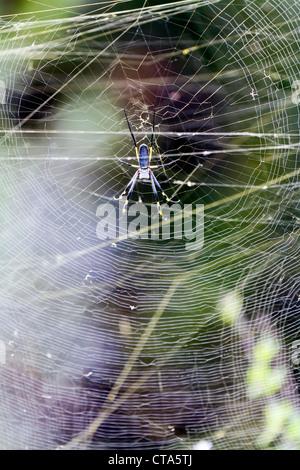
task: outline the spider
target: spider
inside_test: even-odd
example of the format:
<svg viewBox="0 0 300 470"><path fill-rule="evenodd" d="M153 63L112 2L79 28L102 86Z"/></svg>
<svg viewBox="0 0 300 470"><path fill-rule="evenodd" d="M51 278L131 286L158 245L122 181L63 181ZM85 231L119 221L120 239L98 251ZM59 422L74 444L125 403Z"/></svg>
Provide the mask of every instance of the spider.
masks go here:
<svg viewBox="0 0 300 470"><path fill-rule="evenodd" d="M116 198L120 200L127 194L127 195L123 210L125 214L129 199L138 179L145 180L151 180L152 188L156 200L159 216L162 216L162 213L157 191L156 186L167 202L176 203L180 201L174 201L169 198L162 189L153 172L152 169L156 169L162 167L170 165L179 160L179 158L169 163L152 166L150 164L152 155L155 127L155 110L153 114L152 133L150 140L150 144L149 149L146 144L141 144L139 149L127 115L126 110L124 111L128 126L130 132L134 143L138 165L133 165L127 162L122 161L116 156L117 159L122 163L135 168L138 168L126 187L120 196Z"/></svg>

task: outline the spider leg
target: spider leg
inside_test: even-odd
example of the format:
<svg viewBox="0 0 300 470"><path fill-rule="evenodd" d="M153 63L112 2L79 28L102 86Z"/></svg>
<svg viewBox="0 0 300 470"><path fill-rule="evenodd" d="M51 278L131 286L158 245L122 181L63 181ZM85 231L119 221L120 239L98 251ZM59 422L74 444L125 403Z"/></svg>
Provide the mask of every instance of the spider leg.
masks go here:
<svg viewBox="0 0 300 470"><path fill-rule="evenodd" d="M115 156L120 162L129 166L133 166L131 164L123 161L118 157L115 155Z"/></svg>
<svg viewBox="0 0 300 470"><path fill-rule="evenodd" d="M132 137L134 144L135 147L137 147L137 143L133 132L127 115L125 108L124 110L124 113L127 121L128 127Z"/></svg>
<svg viewBox="0 0 300 470"><path fill-rule="evenodd" d="M179 158L169 163L159 165L151 166L150 167L151 169L155 169L166 166L171 165L178 161L179 160L180 160Z"/></svg>
<svg viewBox="0 0 300 470"><path fill-rule="evenodd" d="M120 158L115 155L116 158L122 163L126 165L131 166L135 168L139 168L139 167L138 165L134 165L127 162L122 161Z"/></svg>
<svg viewBox="0 0 300 470"><path fill-rule="evenodd" d="M137 179L139 175L139 170L137 170L131 181L131 185L129 190L127 196L123 209L123 213L127 212L126 211L127 205L128 205L130 196L133 190L136 183Z"/></svg>
<svg viewBox="0 0 300 470"><path fill-rule="evenodd" d="M155 129L155 116L156 114L154 109L153 116L152 131L152 133L150 141L150 148L154 147L153 146L154 137Z"/></svg>
<svg viewBox="0 0 300 470"><path fill-rule="evenodd" d="M177 203L181 201L179 200L175 201L170 199L165 193L162 189L158 181L152 171L151 171L154 183L155 183L158 188L161 192L163 196L166 200L168 202Z"/></svg>
<svg viewBox="0 0 300 470"><path fill-rule="evenodd" d="M131 179L119 197L114 197L115 200L119 200L123 198L123 197L127 192L127 191L130 187L132 184L134 180L137 175L138 171L137 171Z"/></svg>
<svg viewBox="0 0 300 470"><path fill-rule="evenodd" d="M155 184L155 178L152 171L150 169L149 174L150 172L150 178L152 186L153 192L154 193L157 205L159 216L162 216L161 206L160 205L158 195Z"/></svg>
<svg viewBox="0 0 300 470"><path fill-rule="evenodd" d="M152 131L151 140L150 138L149 155L149 162L151 162L153 147L154 136L155 130L155 111L154 109L153 116Z"/></svg>

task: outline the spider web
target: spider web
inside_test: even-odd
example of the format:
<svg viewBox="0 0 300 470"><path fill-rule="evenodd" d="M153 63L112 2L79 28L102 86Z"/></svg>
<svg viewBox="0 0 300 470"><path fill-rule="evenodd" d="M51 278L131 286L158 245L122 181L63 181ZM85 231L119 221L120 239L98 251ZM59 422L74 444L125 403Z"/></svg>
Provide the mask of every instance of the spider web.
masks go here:
<svg viewBox="0 0 300 470"><path fill-rule="evenodd" d="M217 449L272 447L299 448L300 426L288 433L294 419L298 423L298 368L291 361L291 350L299 332L298 241L298 174L299 6L296 1L180 1L162 4L123 2L96 4L85 13L71 7L62 19L58 8L40 14L5 17L1 24L1 210L1 345L0 384L1 448L9 448L184 449L197 448L199 441ZM195 204L204 205L204 242L180 238L175 222L169 238L135 238L121 232L114 238L98 239L99 206L119 208L114 197L122 192L135 171L115 158L136 164L134 149L123 111L125 107L138 143L149 143L154 109L156 113L154 165L180 159L173 164L153 171L166 194L194 211ZM150 209L155 201L150 183L138 181L130 201ZM288 408L280 422L287 434L268 429L268 411ZM255 366L259 346L264 352ZM169 216L155 223L164 226Z"/></svg>

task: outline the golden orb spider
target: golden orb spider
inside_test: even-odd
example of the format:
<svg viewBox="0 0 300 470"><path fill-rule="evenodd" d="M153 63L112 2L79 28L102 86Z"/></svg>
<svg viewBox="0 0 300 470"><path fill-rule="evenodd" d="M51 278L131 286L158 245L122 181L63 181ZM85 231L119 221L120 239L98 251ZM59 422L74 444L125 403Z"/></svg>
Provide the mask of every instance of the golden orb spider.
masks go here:
<svg viewBox="0 0 300 470"><path fill-rule="evenodd" d="M140 145L139 149L127 115L126 110L124 111L128 126L130 132L134 143L138 165L133 165L127 162L122 161L116 156L117 159L122 163L135 168L139 168L137 170L122 193L117 199L121 199L127 194L127 195L123 210L125 214L129 199L131 194L138 179L145 180L150 180L152 185L152 189L155 196L159 215L162 216L161 208L156 187L162 194L166 201L176 203L181 201L174 201L169 198L162 189L153 172L152 169L155 169L173 164L180 159L177 159L169 163L152 166L150 166L152 156L155 127L155 110L153 114L152 132L149 149L145 143Z"/></svg>

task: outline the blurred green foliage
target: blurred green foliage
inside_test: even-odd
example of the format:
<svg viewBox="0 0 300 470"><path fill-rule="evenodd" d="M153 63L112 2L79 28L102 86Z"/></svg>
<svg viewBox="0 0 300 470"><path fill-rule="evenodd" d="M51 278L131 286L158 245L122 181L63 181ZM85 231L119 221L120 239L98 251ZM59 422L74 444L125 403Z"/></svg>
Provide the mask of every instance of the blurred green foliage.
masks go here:
<svg viewBox="0 0 300 470"><path fill-rule="evenodd" d="M293 399L288 400L283 393L287 380L293 388L285 348L290 338L298 334L294 313L289 315L294 303L292 288L300 260L295 256L298 235L297 196L293 189L298 177L295 147L282 148L280 144L292 143L298 115L291 99L290 83L295 75L293 54L298 46L292 38L287 47L285 35L291 32L288 18L272 3L234 1L164 18L150 16L137 28L134 9L144 6L144 2L115 2L107 11L130 10L123 18L128 30L123 37L123 24L109 16L98 23L66 26L67 38L60 42L60 24L48 29L37 22L24 45L22 30L19 48L6 46L13 75L28 62L26 72L34 77L34 86L57 80L59 92L53 116L42 123L38 138L27 137L14 141L8 151L20 157L30 155L26 163L2 163L4 170L11 172L15 187L10 193L15 201L17 191L32 203L31 213L39 217L33 230L30 225L27 231L34 239L28 250L28 238L19 239L21 219L11 212L18 243L31 253L33 265L18 277L21 300L28 289L32 296L29 303L39 307L31 322L37 333L31 333L27 369L40 368L41 346L36 339L42 323L49 318L60 325L53 337L69 331L69 322L82 322L83 329L68 342L80 351L89 351L90 343L85 344L86 332L95 334L93 354L98 355L98 340L105 331L113 346L111 356L106 360L107 370L102 370L102 358L95 366L104 390L109 385L118 391L128 377L131 388L125 389L125 437L128 415L137 425L136 435L144 431L146 439L180 446L182 437L196 441L204 434L216 448L263 448L299 446L300 418ZM115 163L114 154L131 155L132 147L122 109L131 106L136 129L142 123L136 118L153 107L157 90L153 86L158 77L159 85L171 77L160 125L165 133L177 131L179 136L159 138L160 149L183 154L182 163L175 176L180 180L180 198L185 203L199 202L205 205L205 242L201 250L187 251L182 241L120 240L102 246L93 237L96 223L95 208L99 201L111 201L129 175ZM68 11L77 2L60 0L47 3L55 12L42 12L40 3L22 1L1 5L6 14L33 12L36 18L60 18L97 9L92 6ZM225 134L214 140L206 155L201 154L203 142L180 136L180 131L201 130L206 120L194 117L207 99L212 107L213 130ZM51 194L50 205L44 207L40 186ZM68 264L73 255L75 267L68 273ZM49 370L56 370L60 354L56 362L50 363ZM210 83L214 84L202 98L203 89ZM33 161L36 154L43 163L39 166ZM50 165L48 158L52 150L55 155ZM181 98L176 99L173 84ZM149 379L137 386L142 377ZM25 218L24 227L32 219Z"/></svg>

